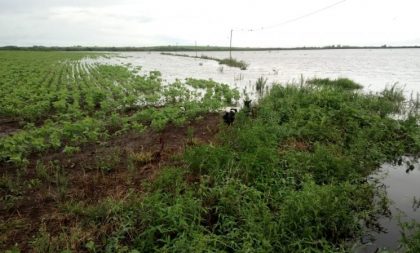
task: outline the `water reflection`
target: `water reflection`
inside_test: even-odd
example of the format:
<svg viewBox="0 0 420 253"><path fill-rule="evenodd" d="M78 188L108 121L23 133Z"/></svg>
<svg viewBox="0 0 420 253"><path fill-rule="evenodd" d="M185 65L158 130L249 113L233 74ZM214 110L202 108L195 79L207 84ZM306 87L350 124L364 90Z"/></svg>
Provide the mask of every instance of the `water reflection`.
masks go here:
<svg viewBox="0 0 420 253"><path fill-rule="evenodd" d="M357 248L356 252L370 253L375 252L379 249L398 250L400 247L400 241L402 237L400 223L414 221L420 222L420 165L418 160L411 157L403 157L392 163L387 163L381 166L378 172L372 176L371 181L375 183L378 188L378 193L382 191L389 200L389 203L382 203L387 205L384 209L384 213L377 217L375 226L366 225L370 231L362 237L361 242L363 245Z"/></svg>
<svg viewBox="0 0 420 253"><path fill-rule="evenodd" d="M413 205L412 207L414 212L418 210L420 207L420 199L417 199L414 195L413 200Z"/></svg>

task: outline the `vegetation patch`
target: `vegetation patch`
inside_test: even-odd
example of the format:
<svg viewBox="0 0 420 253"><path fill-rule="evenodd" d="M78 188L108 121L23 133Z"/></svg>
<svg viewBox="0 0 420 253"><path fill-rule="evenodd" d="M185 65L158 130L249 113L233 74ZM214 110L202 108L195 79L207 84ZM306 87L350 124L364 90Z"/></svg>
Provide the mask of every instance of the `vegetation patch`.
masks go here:
<svg viewBox="0 0 420 253"><path fill-rule="evenodd" d="M357 83L352 80L345 78L340 78L332 80L327 78L321 79L316 78L314 79L308 80L308 83L311 84L318 86L331 86L339 88L352 90L361 89L363 88L363 86Z"/></svg>
<svg viewBox="0 0 420 253"><path fill-rule="evenodd" d="M163 52L160 54L164 55L175 56L184 57L201 59L217 61L220 64L238 68L242 70L246 70L249 65L246 62L232 58L228 58L222 59L212 57L203 55L199 56L195 56L186 54L179 54Z"/></svg>
<svg viewBox="0 0 420 253"><path fill-rule="evenodd" d="M219 60L218 59L219 64L227 65L228 66L240 68L242 70L246 70L248 66L248 64L246 62L232 58L227 58Z"/></svg>

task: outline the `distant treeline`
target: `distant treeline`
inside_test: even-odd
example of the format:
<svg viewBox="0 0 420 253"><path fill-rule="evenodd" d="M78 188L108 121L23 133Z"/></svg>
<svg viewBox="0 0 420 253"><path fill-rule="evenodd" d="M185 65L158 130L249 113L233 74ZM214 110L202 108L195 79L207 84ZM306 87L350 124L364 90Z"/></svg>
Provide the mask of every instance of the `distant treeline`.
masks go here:
<svg viewBox="0 0 420 253"><path fill-rule="evenodd" d="M2 46L0 50L9 50L32 51L113 51L117 52L124 51L166 51L170 52L177 51L228 51L231 49L228 47L210 46L162 46L140 47L100 47L96 46L90 47L80 46L58 47L33 46L29 47L9 46ZM331 45L330 46L318 47L292 47L288 48L280 47L264 47L260 48L256 47L234 47L230 50L235 51L252 51L297 50L311 50L334 49L393 49L416 48L420 48L420 46L390 46L384 45L379 47L371 46L363 46L365 47L355 46Z"/></svg>

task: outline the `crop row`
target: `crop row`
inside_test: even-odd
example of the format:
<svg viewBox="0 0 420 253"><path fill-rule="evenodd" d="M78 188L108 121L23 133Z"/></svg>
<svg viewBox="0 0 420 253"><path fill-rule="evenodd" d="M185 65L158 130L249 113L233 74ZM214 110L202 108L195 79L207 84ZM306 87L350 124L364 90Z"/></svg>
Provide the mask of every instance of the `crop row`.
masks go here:
<svg viewBox="0 0 420 253"><path fill-rule="evenodd" d="M185 82L178 81L173 84L164 86L157 70L145 75L137 75L136 71L120 65L91 64L85 59L102 56L97 54L76 53L2 52L0 56L0 118L16 121L19 126L17 131L0 139L0 162L9 162L22 165L27 162L27 156L32 153L63 149L69 146L77 146L87 142L94 142L111 135L133 130L141 131L150 126L160 130L169 123L181 124L201 113L215 110L238 99L239 95L238 91L232 90L226 85L204 80L189 80Z"/></svg>

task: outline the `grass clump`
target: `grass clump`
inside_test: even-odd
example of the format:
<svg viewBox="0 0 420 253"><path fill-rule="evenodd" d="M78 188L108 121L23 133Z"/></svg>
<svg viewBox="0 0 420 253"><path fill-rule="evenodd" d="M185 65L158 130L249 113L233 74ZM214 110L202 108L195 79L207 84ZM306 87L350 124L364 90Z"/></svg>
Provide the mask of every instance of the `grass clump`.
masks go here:
<svg viewBox="0 0 420 253"><path fill-rule="evenodd" d="M153 156L152 152L148 151L143 151L137 152L131 151L129 152L128 153L128 159L133 162L141 165L146 164L152 161L153 157Z"/></svg>
<svg viewBox="0 0 420 253"><path fill-rule="evenodd" d="M162 52L161 55L174 56L183 57L200 59L217 61L220 64L238 68L242 70L246 70L249 65L245 62L240 60L237 60L233 58L229 58L221 59L204 55L199 56L195 56L186 54L179 54ZM221 70L219 67L219 72L223 73L223 67Z"/></svg>
<svg viewBox="0 0 420 253"><path fill-rule="evenodd" d="M402 248L404 252L411 253L420 252L420 224L413 222L407 222L400 224L403 232L402 233L402 241L401 239Z"/></svg>
<svg viewBox="0 0 420 253"><path fill-rule="evenodd" d="M228 58L224 59L218 60L219 64L227 65L228 66L240 68L242 70L246 70L248 66L249 65L245 62L240 60L237 60L233 58Z"/></svg>
<svg viewBox="0 0 420 253"><path fill-rule="evenodd" d="M336 87L339 88L351 90L360 89L364 88L363 87L363 86L347 78L340 78L332 80L328 78L321 79L319 78L313 78L315 79L308 80L307 83L312 84L316 86Z"/></svg>
<svg viewBox="0 0 420 253"><path fill-rule="evenodd" d="M259 95L262 96L264 92L264 88L265 88L267 82L267 78L265 78L262 76L258 78L256 82L256 89Z"/></svg>

